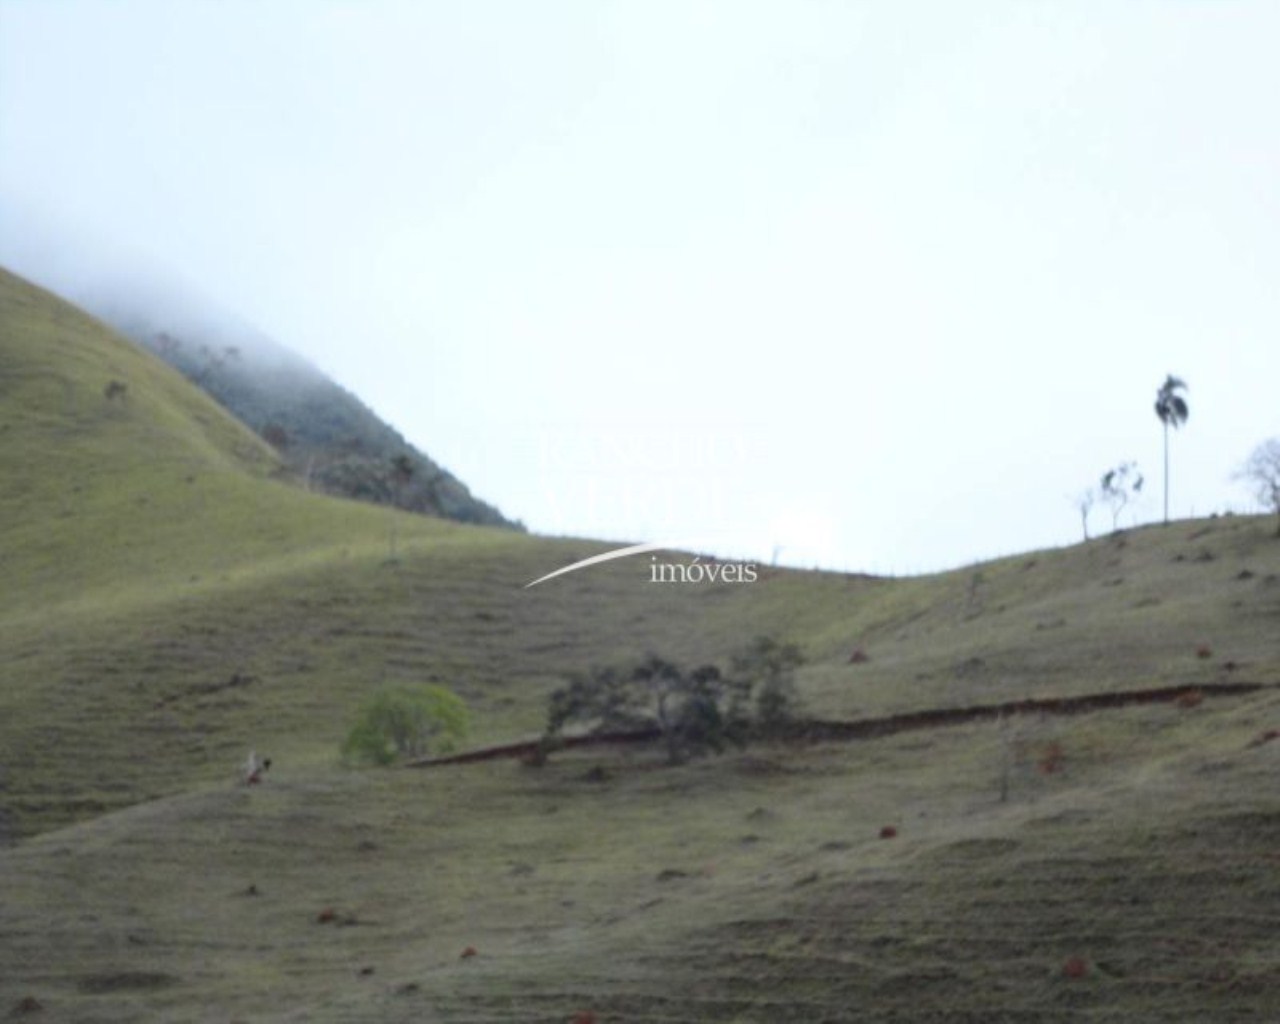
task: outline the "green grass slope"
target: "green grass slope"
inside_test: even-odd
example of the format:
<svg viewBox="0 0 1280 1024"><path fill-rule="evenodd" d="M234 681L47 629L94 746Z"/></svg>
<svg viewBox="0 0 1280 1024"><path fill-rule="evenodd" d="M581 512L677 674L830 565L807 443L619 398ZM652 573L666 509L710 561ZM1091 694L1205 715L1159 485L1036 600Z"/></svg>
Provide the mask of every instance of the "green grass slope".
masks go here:
<svg viewBox="0 0 1280 1024"><path fill-rule="evenodd" d="M427 771L351 773L283 771L260 789L216 785L41 836L0 855L1 1008L32 998L62 1021L442 1021L493 1024L566 1024L587 1011L606 1022L967 1021L1249 1021L1269 1019L1280 983L1280 879L1276 858L1280 813L1272 796L1280 743L1249 747L1261 723L1280 723L1275 695L1220 709L1147 708L1016 726L1015 744L1028 755L1054 741L1067 752L1063 771L1041 776L1021 754L1004 803L996 779L1008 737L995 725L854 744L757 750L671 770L640 754L566 757L539 771L502 762ZM1085 977L1065 977L1065 964L1079 957Z"/></svg>
<svg viewBox="0 0 1280 1024"><path fill-rule="evenodd" d="M1280 743L1249 744L1280 721L1276 694L955 727L855 743L766 748L671 770L645 751L576 753L537 771L506 762L417 771L344 772L337 747L363 694L385 680L434 680L455 688L472 706L478 744L536 734L546 693L569 671L657 652L684 662L722 658L761 632L798 641L809 660L798 681L810 715L849 718L936 707L1242 679L1280 683L1280 547L1263 518L1228 518L1147 529L926 578L899 580L763 569L757 584L651 584L646 558L617 561L524 589L525 582L607 546L452 524L312 495L274 480L275 456L182 377L55 297L0 274L0 848L0 1003L0 1015L32 998L58 1020L563 1021L588 1010L600 1021L1091 1020L1262 1020L1280 992L1274 779ZM239 787L235 768L252 746L277 762L263 788ZM1038 771L1053 744L1063 752L1061 771ZM1070 956L1085 960L1085 978L1062 977ZM104 394L111 379L128 384L124 398Z"/></svg>

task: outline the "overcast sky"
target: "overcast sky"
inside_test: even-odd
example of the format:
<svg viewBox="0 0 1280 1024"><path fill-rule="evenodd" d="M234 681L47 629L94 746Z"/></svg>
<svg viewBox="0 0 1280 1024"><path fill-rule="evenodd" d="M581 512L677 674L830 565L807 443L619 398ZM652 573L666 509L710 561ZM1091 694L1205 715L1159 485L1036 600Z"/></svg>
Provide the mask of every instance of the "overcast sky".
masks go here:
<svg viewBox="0 0 1280 1024"><path fill-rule="evenodd" d="M1135 459L1148 477L1146 497L1124 523L1160 517L1161 429L1151 405L1167 372L1188 380L1191 421L1172 438L1172 511L1178 517L1252 506L1231 474L1260 440L1280 433L1280 60L1280 2L670 2L237 2L0 0L0 262L58 286L74 262L54 234L99 259L112 247L185 278L316 363L489 501L538 532L688 543L729 555L851 570L912 573L1080 539L1073 498L1114 465Z"/></svg>

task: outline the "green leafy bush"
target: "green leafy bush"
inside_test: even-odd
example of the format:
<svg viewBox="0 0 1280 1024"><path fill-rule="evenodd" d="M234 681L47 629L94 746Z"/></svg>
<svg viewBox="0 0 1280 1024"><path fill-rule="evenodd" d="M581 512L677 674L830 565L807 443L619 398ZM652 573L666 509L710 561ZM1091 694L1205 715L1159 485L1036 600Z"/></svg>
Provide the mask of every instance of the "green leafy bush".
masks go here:
<svg viewBox="0 0 1280 1024"><path fill-rule="evenodd" d="M466 737L469 727L469 716L465 703L449 689L435 685L383 687L370 696L361 707L358 718L343 744L342 754L349 763L387 765L398 759L448 753Z"/></svg>
<svg viewBox="0 0 1280 1024"><path fill-rule="evenodd" d="M754 722L756 731L764 735L774 734L784 731L796 716L799 702L794 683L794 673L805 661L796 643L782 642L770 636L759 636L748 648L734 657L732 664L735 675L745 680L750 688L754 705Z"/></svg>

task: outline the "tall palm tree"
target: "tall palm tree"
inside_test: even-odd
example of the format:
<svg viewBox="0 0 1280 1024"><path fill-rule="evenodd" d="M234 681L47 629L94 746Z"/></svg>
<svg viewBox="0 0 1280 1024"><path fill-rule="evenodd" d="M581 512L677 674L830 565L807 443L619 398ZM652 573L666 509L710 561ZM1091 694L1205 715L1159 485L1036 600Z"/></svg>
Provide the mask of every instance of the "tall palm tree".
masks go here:
<svg viewBox="0 0 1280 1024"><path fill-rule="evenodd" d="M1177 392L1187 389L1188 385L1180 379L1168 374L1166 380L1158 390L1155 410L1164 427L1164 523L1168 524L1169 466L1169 426L1177 428L1188 420L1189 410L1186 400Z"/></svg>

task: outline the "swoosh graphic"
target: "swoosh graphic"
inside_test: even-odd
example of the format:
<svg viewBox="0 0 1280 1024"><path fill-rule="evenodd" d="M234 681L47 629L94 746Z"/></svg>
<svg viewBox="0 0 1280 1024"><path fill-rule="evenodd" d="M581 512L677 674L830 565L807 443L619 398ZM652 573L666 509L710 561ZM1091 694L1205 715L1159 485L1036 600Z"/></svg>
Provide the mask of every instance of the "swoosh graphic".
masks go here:
<svg viewBox="0 0 1280 1024"><path fill-rule="evenodd" d="M664 542L649 542L629 546L602 553L568 565L541 577L525 585L524 589L528 589L552 578L590 566L615 559L657 550L672 550L671 544Z"/></svg>

